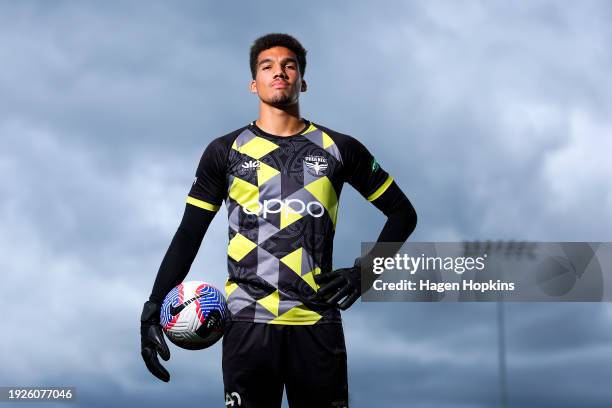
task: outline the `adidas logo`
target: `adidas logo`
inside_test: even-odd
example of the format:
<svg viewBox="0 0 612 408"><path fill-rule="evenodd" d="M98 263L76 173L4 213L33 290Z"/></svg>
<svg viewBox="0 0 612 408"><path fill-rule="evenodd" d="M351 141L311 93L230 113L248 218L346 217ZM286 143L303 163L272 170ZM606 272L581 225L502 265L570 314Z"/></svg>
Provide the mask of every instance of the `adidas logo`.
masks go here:
<svg viewBox="0 0 612 408"><path fill-rule="evenodd" d="M249 160L251 161L247 161L242 164L242 168L246 170L250 170L257 169L260 167L260 162L257 160Z"/></svg>

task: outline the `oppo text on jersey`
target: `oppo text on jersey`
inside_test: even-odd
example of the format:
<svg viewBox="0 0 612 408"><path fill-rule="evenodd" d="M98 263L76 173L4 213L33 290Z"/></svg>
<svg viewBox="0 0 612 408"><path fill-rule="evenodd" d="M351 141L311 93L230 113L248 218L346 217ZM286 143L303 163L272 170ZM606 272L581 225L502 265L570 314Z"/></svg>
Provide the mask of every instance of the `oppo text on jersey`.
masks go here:
<svg viewBox="0 0 612 408"><path fill-rule="evenodd" d="M296 213L302 215L306 213L316 218L322 217L325 211L321 203L317 201L311 201L307 203L299 199L265 199L261 205L259 201L254 201L247 203L242 208L245 213L253 215L260 215L265 218L269 214L280 213L284 207L285 211L284 217L287 217L289 213ZM293 205L291 204L298 205L297 209L291 206ZM250 209L254 207L258 208L255 211Z"/></svg>

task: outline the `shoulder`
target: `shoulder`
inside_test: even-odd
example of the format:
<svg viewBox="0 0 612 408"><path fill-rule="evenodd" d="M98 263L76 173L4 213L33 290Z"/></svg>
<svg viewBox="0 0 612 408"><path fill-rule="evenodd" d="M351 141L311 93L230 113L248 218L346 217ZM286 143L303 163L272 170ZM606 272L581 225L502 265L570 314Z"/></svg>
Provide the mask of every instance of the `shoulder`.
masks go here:
<svg viewBox="0 0 612 408"><path fill-rule="evenodd" d="M211 141L208 145L208 147L223 148L229 150L234 142L244 131L248 129L248 125L245 125L224 135L217 137Z"/></svg>
<svg viewBox="0 0 612 408"><path fill-rule="evenodd" d="M358 142L357 139L350 135L336 131L320 124L312 122L313 126L318 129L325 133L337 144L344 144Z"/></svg>
<svg viewBox="0 0 612 408"><path fill-rule="evenodd" d="M356 138L351 135L339 132L322 125L313 122L313 125L318 129L327 134L338 147L343 157L362 153L367 150L363 144Z"/></svg>
<svg viewBox="0 0 612 408"><path fill-rule="evenodd" d="M232 131L224 135L215 138L206 145L200 159L200 167L213 165L222 168L227 164L227 160L235 140L247 129L248 125Z"/></svg>
<svg viewBox="0 0 612 408"><path fill-rule="evenodd" d="M206 145L203 153L203 157L219 156L220 159L224 160L226 159L233 144L237 138L246 131L249 125L246 125L223 135L215 138Z"/></svg>

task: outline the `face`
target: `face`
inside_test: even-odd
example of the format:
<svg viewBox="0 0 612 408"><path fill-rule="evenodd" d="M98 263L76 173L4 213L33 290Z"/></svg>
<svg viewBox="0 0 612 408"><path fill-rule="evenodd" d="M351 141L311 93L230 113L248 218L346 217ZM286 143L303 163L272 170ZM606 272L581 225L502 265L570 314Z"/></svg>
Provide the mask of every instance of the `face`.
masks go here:
<svg viewBox="0 0 612 408"><path fill-rule="evenodd" d="M297 103L299 98L299 93L306 91L306 82L302 80L296 55L290 50L284 47L277 46L263 51L259 54L257 62L255 79L251 82L250 87L252 93L257 93L262 102L278 107L289 106Z"/></svg>

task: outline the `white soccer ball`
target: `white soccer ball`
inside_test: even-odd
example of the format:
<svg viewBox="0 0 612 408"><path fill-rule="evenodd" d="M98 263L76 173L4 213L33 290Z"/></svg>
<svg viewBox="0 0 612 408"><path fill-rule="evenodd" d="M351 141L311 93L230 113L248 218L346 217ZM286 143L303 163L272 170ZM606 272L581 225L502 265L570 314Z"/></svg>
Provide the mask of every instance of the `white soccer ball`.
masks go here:
<svg viewBox="0 0 612 408"><path fill-rule="evenodd" d="M202 281L187 281L178 285L167 294L161 307L160 318L161 325L168 339L177 346L191 350L203 349L211 346L221 338L230 315L225 298L221 292L212 285Z"/></svg>

